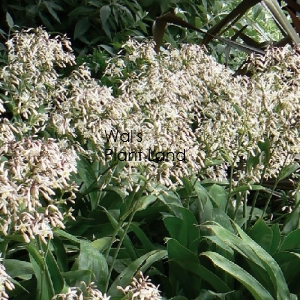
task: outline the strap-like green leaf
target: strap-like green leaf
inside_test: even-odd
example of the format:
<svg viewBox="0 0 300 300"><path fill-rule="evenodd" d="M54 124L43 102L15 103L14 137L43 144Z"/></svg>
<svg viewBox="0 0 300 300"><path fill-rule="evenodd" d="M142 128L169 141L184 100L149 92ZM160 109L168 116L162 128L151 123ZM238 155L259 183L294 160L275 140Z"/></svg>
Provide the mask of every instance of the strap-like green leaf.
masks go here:
<svg viewBox="0 0 300 300"><path fill-rule="evenodd" d="M201 254L211 259L213 263L235 278L240 282L248 289L255 299L260 300L275 300L266 289L252 276L243 269L234 263L217 253L213 252L205 252ZM290 299L288 298L279 298L282 299Z"/></svg>

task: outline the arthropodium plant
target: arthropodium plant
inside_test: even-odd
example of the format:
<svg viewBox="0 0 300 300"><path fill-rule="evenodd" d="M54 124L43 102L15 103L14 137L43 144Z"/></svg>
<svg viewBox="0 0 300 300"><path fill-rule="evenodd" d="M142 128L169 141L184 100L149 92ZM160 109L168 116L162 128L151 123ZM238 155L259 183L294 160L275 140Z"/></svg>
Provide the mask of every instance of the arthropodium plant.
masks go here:
<svg viewBox="0 0 300 300"><path fill-rule="evenodd" d="M233 185L260 181L261 177L267 178L278 175L281 168L293 162L295 155L299 153L299 126L297 122L298 101L289 101L298 97L297 84L293 83L292 89L280 86L281 79L289 72L290 65L297 65L299 58L297 51L286 48L277 51L282 58L287 53L292 53L288 62L269 70L254 79L240 76L234 78L230 70L219 64L200 47L196 45L183 45L181 50L166 50L157 57L153 43L140 43L130 40L125 46L127 55L112 59L106 71L106 76L120 80L120 96L113 96L111 88L102 85L91 77L90 70L83 64L66 77L61 77L56 69L75 64L75 59L66 36L51 38L42 28L17 32L7 44L9 64L1 70L2 88L5 92L3 112L9 107L14 116L14 131L22 135L41 134L46 130L75 144L78 151L96 159L108 167L115 158L126 161L125 170L114 180L125 189L131 189L138 181L136 174L142 174L148 180L174 186L181 183L181 178L195 173L215 179L224 179L227 175L226 170L229 165L235 169ZM247 170L240 166L251 157L261 152L259 145L268 139L271 155L267 170L262 162ZM298 74L295 67L293 75L296 83ZM271 57L273 50L268 50L265 57ZM186 156L179 155L180 159L175 158L179 151ZM167 158L165 153L171 153ZM256 58L257 63L262 60Z"/></svg>
<svg viewBox="0 0 300 300"><path fill-rule="evenodd" d="M181 183L181 178L195 173L218 180L226 178L227 166L234 167L236 174L232 181L234 186L260 181L261 177L267 178L278 175L282 167L293 162L295 155L299 153L299 72L297 68L300 62L298 50L287 48L267 51L266 57L253 57L252 65L261 65L265 70L250 79L246 77L233 77L231 72L205 53L204 49L195 45L184 45L181 50L165 50L158 57L155 53L153 42L141 43L131 40L125 45L128 54L112 59L106 71L106 76L120 79L119 96L114 96L111 89L91 78L90 70L83 64L66 77L60 76L57 69L74 64L75 58L71 52L71 47L66 37L51 38L43 29L18 32L8 43L8 65L0 70L1 87L3 91L0 109L2 113L13 114L10 120L3 118L0 131L1 175L2 188L0 195L3 200L0 209L2 220L1 227L2 235L20 233L26 242L39 236L43 240L52 239L52 227L64 228L64 218L72 213L64 209L66 200L59 196L66 192L70 193L70 200L75 200L77 187L70 179L70 174L76 172L77 153L83 153L109 167L111 162L105 155L106 148L120 151L146 154L149 149L155 154L185 152L185 160L145 159L127 160L122 174L114 180L126 191L139 182L136 175L144 175L149 182L158 182L173 187ZM270 157L267 168L261 160L246 171L243 163L261 152L260 144L268 140ZM129 133L134 135L135 139L129 138ZM51 134L58 139L47 138Z"/></svg>

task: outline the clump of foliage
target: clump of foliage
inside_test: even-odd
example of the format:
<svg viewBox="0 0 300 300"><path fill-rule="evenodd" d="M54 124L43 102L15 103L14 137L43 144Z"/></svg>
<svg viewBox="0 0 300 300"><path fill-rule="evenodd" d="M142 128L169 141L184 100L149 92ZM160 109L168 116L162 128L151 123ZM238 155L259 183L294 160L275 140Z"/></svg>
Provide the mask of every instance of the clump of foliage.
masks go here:
<svg viewBox="0 0 300 300"><path fill-rule="evenodd" d="M41 28L18 31L8 42L8 63L0 69L1 91L0 177L1 181L0 233L3 262L1 269L2 297L26 300L34 296L40 299L88 299L92 297L105 299L162 299L161 294L168 298L194 299L218 294L229 299L247 298L264 299L288 299L299 292L296 279L300 269L296 249L299 241L292 238L298 234L299 210L299 190L295 189L292 196L295 203L288 203L292 212L288 217L282 214L273 226L268 208L277 184L298 169L295 159L299 151L299 135L298 66L300 57L296 48L269 49L264 57L251 56L247 68L252 69L253 77L237 76L206 54L205 49L195 45L183 45L181 49L167 49L156 55L153 42L128 41L124 46L127 54L110 59L101 82L91 77L90 69L84 64L77 67L70 43L66 36L53 38ZM249 205L248 196L251 190L267 192L269 197L263 210ZM185 160L166 158L164 152L174 153L185 152ZM274 189L270 191L263 187L263 180L275 177ZM127 153L140 153L143 159L128 159ZM116 157L107 154L107 148L124 154ZM66 66L73 66L71 73L63 73ZM146 158L149 148L156 159Z"/></svg>

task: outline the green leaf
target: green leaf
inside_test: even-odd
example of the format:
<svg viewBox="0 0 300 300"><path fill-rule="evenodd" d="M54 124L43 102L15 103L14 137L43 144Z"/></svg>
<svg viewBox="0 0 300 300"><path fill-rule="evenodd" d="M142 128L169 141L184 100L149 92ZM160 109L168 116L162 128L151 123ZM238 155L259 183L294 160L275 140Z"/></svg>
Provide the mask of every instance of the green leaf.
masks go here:
<svg viewBox="0 0 300 300"><path fill-rule="evenodd" d="M88 270L72 270L74 271L64 272L62 274L63 278L65 279L69 286L74 286L79 285L81 281L83 281L87 283L94 281L94 275L92 271Z"/></svg>
<svg viewBox="0 0 300 300"><path fill-rule="evenodd" d="M232 232L234 232L234 230L232 227L231 221L227 214L222 210L218 208L214 208L212 211L212 221L213 221L219 224L223 227Z"/></svg>
<svg viewBox="0 0 300 300"><path fill-rule="evenodd" d="M288 215L284 223L283 229L282 230L282 234L288 234L294 230L297 230L295 229L299 228L300 220L300 206L297 206L297 208L293 210L291 214L288 214Z"/></svg>
<svg viewBox="0 0 300 300"><path fill-rule="evenodd" d="M80 253L78 259L78 269L81 270L90 270L95 276L94 280L92 281L95 281L99 290L104 290L106 281L108 276L108 267L107 262L104 256L96 249L95 249L93 244L85 241L82 241L80 247Z"/></svg>
<svg viewBox="0 0 300 300"><path fill-rule="evenodd" d="M149 196L144 196L140 198L139 198L138 202L137 211L141 211L144 210L153 203L157 200L157 196L151 195L147 195Z"/></svg>
<svg viewBox="0 0 300 300"><path fill-rule="evenodd" d="M144 249L148 252L155 250L155 247L145 233L145 232L136 225L132 223L131 223L129 228L134 232L137 237L138 237L142 244Z"/></svg>
<svg viewBox="0 0 300 300"><path fill-rule="evenodd" d="M102 253L106 250L110 243L111 239L111 237L104 237L99 239L92 241L94 242L91 242L92 247L96 249Z"/></svg>
<svg viewBox="0 0 300 300"><path fill-rule="evenodd" d="M108 292L109 295L113 297L122 296L122 292L117 289L117 285L118 286L126 287L131 283L132 279L140 269L143 273L155 262L165 258L167 255L167 251L165 250L154 250L144 255L133 262L126 268L125 268L113 283L110 288Z"/></svg>
<svg viewBox="0 0 300 300"><path fill-rule="evenodd" d="M300 250L300 228L298 228L287 235L284 239L282 244L280 248L280 251L293 250Z"/></svg>
<svg viewBox="0 0 300 300"><path fill-rule="evenodd" d="M45 253L43 258L40 253L34 244L31 241L26 247L29 253L30 260L33 267L34 271L37 281L37 289L40 299L51 299L53 296L61 291L64 285L64 282L56 261L55 260L47 245L40 243L41 247L42 253Z"/></svg>
<svg viewBox="0 0 300 300"><path fill-rule="evenodd" d="M211 252L205 252L200 254L211 259L214 264L235 278L244 285L257 300L275 300L266 289L253 277L242 268L230 261L224 257L217 253ZM287 298L277 298L280 299L289 299Z"/></svg>
<svg viewBox="0 0 300 300"><path fill-rule="evenodd" d="M68 259L67 254L65 249L64 244L61 239L57 236L55 236L53 240L51 242L54 248L55 254L57 261L57 263L61 271L67 271L68 269Z"/></svg>
<svg viewBox="0 0 300 300"><path fill-rule="evenodd" d="M248 233L249 237L251 238L259 245L268 252L270 252L270 248L272 243L273 235L273 233L271 229L266 225L264 221L260 218L251 229Z"/></svg>
<svg viewBox="0 0 300 300"><path fill-rule="evenodd" d="M232 191L230 195L231 195L231 197L236 194L242 192L253 190L254 191L265 190L265 188L263 186L259 185L254 185L250 184L250 188L249 185L243 185L236 188Z"/></svg>
<svg viewBox="0 0 300 300"><path fill-rule="evenodd" d="M87 6L78 6L67 15L71 18L81 16L87 16L95 12L95 9Z"/></svg>
<svg viewBox="0 0 300 300"><path fill-rule="evenodd" d="M26 247L27 250L31 256L36 262L40 269L44 270L44 260L42 256L41 256L39 252L36 248L31 241Z"/></svg>
<svg viewBox="0 0 300 300"><path fill-rule="evenodd" d="M61 10L61 7L56 5L56 4L50 1L43 1L43 2L45 5L48 11L55 20L59 23L61 23L59 18L57 14L56 13L53 8L55 8Z"/></svg>
<svg viewBox="0 0 300 300"><path fill-rule="evenodd" d="M234 252L227 244L217 237L215 236L208 236L205 238L211 241L226 252L228 253L229 258L233 258L234 256Z"/></svg>
<svg viewBox="0 0 300 300"><path fill-rule="evenodd" d="M300 271L300 255L299 253L291 252L287 252L283 252L275 253L274 258L280 266L285 276L286 280L289 284L290 289L294 292L298 293L299 295L300 291L299 281Z"/></svg>
<svg viewBox="0 0 300 300"><path fill-rule="evenodd" d="M283 274L279 266L275 260L264 250L258 245L245 233L235 224L234 224L240 236L255 252L258 258L260 259L273 283L273 285L276 291L276 298L279 299L289 299L290 295L288 287Z"/></svg>
<svg viewBox="0 0 300 300"><path fill-rule="evenodd" d="M270 254L272 255L277 252L279 246L281 241L281 238L279 226L278 224L274 224L271 228L273 235L272 244L271 242L270 250Z"/></svg>
<svg viewBox="0 0 300 300"><path fill-rule="evenodd" d="M169 209L171 211L177 216L178 216L179 218L180 214L178 210L178 207L182 207L182 204L180 198L171 191L165 191L165 193L162 193L158 195L158 199L166 205Z"/></svg>
<svg viewBox="0 0 300 300"><path fill-rule="evenodd" d="M55 228L54 233L57 235L61 237L63 237L78 244L79 242L80 244L81 240L74 236L60 229L56 229Z"/></svg>
<svg viewBox="0 0 300 300"><path fill-rule="evenodd" d="M60 270L59 270L57 262L54 257L51 251L49 249L50 243L49 241L49 245L44 245L46 244L41 243L41 248L44 254L45 268L45 272L48 282L55 293L55 294L60 293L64 285L64 281L61 274Z"/></svg>
<svg viewBox="0 0 300 300"><path fill-rule="evenodd" d="M44 25L44 26L53 31L54 31L54 28L48 18L41 13L43 12L39 12L39 16L41 19Z"/></svg>
<svg viewBox="0 0 300 300"><path fill-rule="evenodd" d="M185 208L181 207L177 209L181 213L181 218L171 217L166 217L164 218L164 222L166 227L170 233L171 237L177 240L181 244L185 247L189 249L193 241L199 238L200 234L199 232L199 228L196 227L197 223L197 221L192 212Z"/></svg>
<svg viewBox="0 0 300 300"><path fill-rule="evenodd" d="M228 230L224 228L219 225L205 225L206 228L211 229L218 238L219 238L229 246L233 249L238 252L245 257L249 258L250 260L258 266L262 268L263 268L263 264L257 256L255 252L250 246L247 242L244 241L233 233L229 232Z"/></svg>
<svg viewBox="0 0 300 300"><path fill-rule="evenodd" d="M31 263L29 262L13 259L5 259L3 262L4 265L6 269L6 271L12 278L16 278L17 277L24 280L29 280L32 276L33 273L34 275L34 271Z"/></svg>
<svg viewBox="0 0 300 300"><path fill-rule="evenodd" d="M90 22L88 17L86 17L81 19L76 23L74 33L74 40L75 40L79 37L83 35L90 27Z"/></svg>
<svg viewBox="0 0 300 300"><path fill-rule="evenodd" d="M8 13L10 12L6 12L6 21L10 29L12 29L14 26L14 22L10 14Z"/></svg>
<svg viewBox="0 0 300 300"><path fill-rule="evenodd" d="M225 210L226 203L228 198L228 195L224 188L219 185L215 184L209 188L209 192L208 193L214 205L222 210Z"/></svg>
<svg viewBox="0 0 300 300"><path fill-rule="evenodd" d="M279 174L278 179L276 180L280 181L286 178L292 174L299 168L299 164L298 163L294 163L296 164L293 164L283 167Z"/></svg>
<svg viewBox="0 0 300 300"><path fill-rule="evenodd" d="M37 288L36 286L37 292L37 299L52 299L55 293L54 294L52 283L48 281L44 271L39 265L38 260L36 260L37 257L32 256L34 255L29 254L30 261L34 270L35 275L37 282ZM52 286L52 291L51 289Z"/></svg>
<svg viewBox="0 0 300 300"><path fill-rule="evenodd" d="M180 267L189 272L204 280L210 284L217 292L226 292L230 291L229 287L220 278L200 264L198 257L192 252L186 248L182 246L179 242L174 239L169 239L167 243L168 252L169 260L177 263ZM180 277L180 274L176 275Z"/></svg>
<svg viewBox="0 0 300 300"><path fill-rule="evenodd" d="M115 230L118 229L117 235L118 234L121 238L124 234L124 231L112 214L111 212L102 207L105 212L111 223L111 224ZM124 238L123 243L131 259L131 260L135 260L137 257L136 253L132 244L127 234L126 234Z"/></svg>
<svg viewBox="0 0 300 300"><path fill-rule="evenodd" d="M111 12L111 9L109 5L105 5L101 7L100 12L100 17L102 24L105 24L110 16Z"/></svg>

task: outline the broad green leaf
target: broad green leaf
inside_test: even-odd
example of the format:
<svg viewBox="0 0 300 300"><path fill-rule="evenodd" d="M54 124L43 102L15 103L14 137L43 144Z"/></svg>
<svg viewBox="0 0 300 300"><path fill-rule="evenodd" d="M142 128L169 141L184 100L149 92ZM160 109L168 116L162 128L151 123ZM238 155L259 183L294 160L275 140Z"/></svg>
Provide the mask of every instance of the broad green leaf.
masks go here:
<svg viewBox="0 0 300 300"><path fill-rule="evenodd" d="M87 16L95 12L95 9L87 6L78 6L67 15L71 18L81 16Z"/></svg>
<svg viewBox="0 0 300 300"><path fill-rule="evenodd" d="M278 181L280 181L286 178L292 174L298 169L299 169L299 164L295 163L297 164L293 164L283 167L283 168L280 172L278 177Z"/></svg>
<svg viewBox="0 0 300 300"><path fill-rule="evenodd" d="M21 279L27 280L31 278L34 273L34 271L31 263L29 262L19 260L15 259L5 259L3 262L4 265L6 269L6 271L12 278L16 278L17 277Z"/></svg>
<svg viewBox="0 0 300 300"><path fill-rule="evenodd" d="M55 7L55 9L62 10L61 7L51 1L43 1L43 2L45 5L48 11L55 20L59 23L61 23L59 18L57 14L54 9Z"/></svg>
<svg viewBox="0 0 300 300"><path fill-rule="evenodd" d="M230 219L226 213L222 210L218 208L214 208L212 211L212 221L213 221L219 224L223 227L232 232L234 232Z"/></svg>
<svg viewBox="0 0 300 300"><path fill-rule="evenodd" d="M36 246L32 244L32 242L25 247L31 256L36 262L40 269L44 270L45 266L44 265L44 260L40 253L39 252L36 248Z"/></svg>
<svg viewBox="0 0 300 300"><path fill-rule="evenodd" d="M277 252L278 249L281 241L281 238L279 226L278 224L274 224L271 228L273 235L272 242L270 248L270 254L272 255Z"/></svg>
<svg viewBox="0 0 300 300"><path fill-rule="evenodd" d="M41 247L44 254L45 266L45 274L49 283L47 284L51 284L52 287L55 294L60 293L64 285L64 282L56 260L55 259L52 253L49 249L49 246L42 243L41 242Z"/></svg>
<svg viewBox="0 0 300 300"><path fill-rule="evenodd" d="M260 300L275 300L266 289L253 277L243 269L236 264L230 261L217 253L211 252L205 252L200 254L211 259L214 264L235 278L240 282L248 289L255 299ZM277 298L280 299L290 299L288 298Z"/></svg>
<svg viewBox="0 0 300 300"><path fill-rule="evenodd" d="M29 255L30 261L34 270L35 275L37 282L37 299L52 299L52 298L55 294L51 281L47 280L47 276L45 276L45 271L40 267L36 256L35 257L30 254Z"/></svg>
<svg viewBox="0 0 300 300"><path fill-rule="evenodd" d="M7 10L6 15L6 21L10 29L12 29L14 27L14 23L13 19Z"/></svg>
<svg viewBox="0 0 300 300"><path fill-rule="evenodd" d="M189 249L191 244L194 240L198 239L200 235L200 231L199 227L196 227L197 223L197 221L195 217L190 210L187 209L183 207L181 207L180 209L179 207L180 214L181 212L182 225L179 232L178 241L179 242L184 246Z"/></svg>
<svg viewBox="0 0 300 300"><path fill-rule="evenodd" d="M107 262L104 256L98 250L93 247L93 244L83 241L82 240L80 247L80 253L78 259L78 269L81 270L89 270L93 272L96 278L92 281L95 281L99 290L104 290L106 281L108 277L108 267Z"/></svg>
<svg viewBox="0 0 300 300"><path fill-rule="evenodd" d="M137 211L140 211L144 210L153 203L157 200L157 196L151 195L147 195L149 196L144 196L139 199L138 202Z"/></svg>
<svg viewBox="0 0 300 300"><path fill-rule="evenodd" d="M102 24L105 24L110 16L111 12L111 9L109 5L103 5L100 10L100 17Z"/></svg>
<svg viewBox="0 0 300 300"><path fill-rule="evenodd" d="M181 244L185 247L189 249L192 242L199 238L200 234L199 228L196 227L197 221L193 214L189 210L185 208L181 207L177 209L181 213L181 218L175 217L165 217L164 220L165 225L169 232L171 237L177 240Z"/></svg>
<svg viewBox="0 0 300 300"><path fill-rule="evenodd" d="M297 230L295 229L299 228L300 220L300 206L297 206L297 208L293 210L291 214L288 214L286 221L285 220L283 228L282 230L282 234L288 234L294 230Z"/></svg>
<svg viewBox="0 0 300 300"><path fill-rule="evenodd" d="M215 300L220 299L218 300L236 299L242 299L243 297L243 292L241 291L231 291L227 293L216 293L210 290L201 290L201 291L199 295L195 300Z"/></svg>
<svg viewBox="0 0 300 300"><path fill-rule="evenodd" d="M217 237L215 236L208 236L205 238L211 241L226 252L227 252L229 257L233 259L234 257L234 252L231 247L230 247L223 241Z"/></svg>
<svg viewBox="0 0 300 300"><path fill-rule="evenodd" d="M129 285L131 283L132 279L139 270L143 271L144 272L155 262L165 258L167 255L167 251L165 250L154 250L144 255L133 262L123 271L121 273L113 283L107 293L109 295L113 297L121 296L122 292L116 289L118 288L115 287L120 286L125 287Z"/></svg>
<svg viewBox="0 0 300 300"><path fill-rule="evenodd" d="M272 281L276 292L276 299L289 299L290 295L288 287L282 272L279 266L275 260L264 250L249 237L239 226L235 225L235 227L239 234L242 240L246 242L255 252L257 256L260 260Z"/></svg>
<svg viewBox="0 0 300 300"><path fill-rule="evenodd" d="M281 269L284 274L286 281L289 285L290 290L294 292L299 294L300 292L299 280L300 272L300 255L299 253L283 251L283 252L276 253L274 254L274 258L277 262L281 268Z"/></svg>
<svg viewBox="0 0 300 300"><path fill-rule="evenodd" d="M192 252L186 248L182 246L179 242L174 239L169 239L167 243L168 250L169 260L176 262L180 267L189 272L201 278L207 282L218 292L226 292L230 291L230 290L226 283L212 272L200 264L198 257Z"/></svg>
<svg viewBox="0 0 300 300"><path fill-rule="evenodd" d="M97 250L101 252L102 253L103 253L105 249L106 250L110 243L111 239L111 237L104 237L99 239L92 241L94 242L91 242L92 247Z"/></svg>
<svg viewBox="0 0 300 300"><path fill-rule="evenodd" d="M86 17L81 19L76 23L74 31L74 40L75 40L79 37L85 34L90 27L90 22L88 17Z"/></svg>
<svg viewBox="0 0 300 300"><path fill-rule="evenodd" d="M90 162L84 157L82 156L79 157L81 158L77 161L77 165L78 173L81 179L84 183L85 185L89 186L93 185L96 181L97 178L95 173Z"/></svg>
<svg viewBox="0 0 300 300"><path fill-rule="evenodd" d="M172 217L168 216L170 217L164 217L163 221L170 235L170 237L175 239L178 240L179 236L180 229L182 225L182 220L179 218L171 216Z"/></svg>
<svg viewBox="0 0 300 300"><path fill-rule="evenodd" d="M251 190L255 191L264 190L266 189L263 186L259 185L253 185L251 184L249 188L249 185L246 185L240 186L236 188L232 191L230 195L232 196L240 192L243 192Z"/></svg>
<svg viewBox="0 0 300 300"><path fill-rule="evenodd" d="M160 193L158 196L158 200L159 198L164 204L168 206L171 211L174 210L174 206L176 206L181 207L182 205L181 201L177 195L176 195L171 191L166 190L164 193ZM177 212L177 209L176 211L173 212Z"/></svg>
<svg viewBox="0 0 300 300"><path fill-rule="evenodd" d="M94 281L94 275L92 271L88 270L72 270L74 271L63 272L62 275L68 284L68 285L73 286L77 285L82 281L89 283L93 281Z"/></svg>
<svg viewBox="0 0 300 300"><path fill-rule="evenodd" d="M220 210L225 210L226 202L227 204L228 195L224 188L219 185L215 184L213 186L209 188L209 192L208 193L212 202L215 206L216 207L222 209Z"/></svg>
<svg viewBox="0 0 300 300"><path fill-rule="evenodd" d="M288 250L292 251L293 250L300 250L300 228L298 228L287 235L284 239L280 248L280 251L284 251Z"/></svg>
<svg viewBox="0 0 300 300"><path fill-rule="evenodd" d="M105 212L111 223L111 224L115 230L118 230L117 235L121 236L120 237L124 235L124 231L117 221L111 213L103 207L102 207ZM131 260L135 260L137 257L137 255L131 242L127 234L126 234L124 238L123 243L131 259ZM114 238L116 237L111 237Z"/></svg>
<svg viewBox="0 0 300 300"><path fill-rule="evenodd" d="M64 285L63 279L59 269L55 260L52 254L45 244L41 243L42 251L44 254L44 258L40 253L34 244L32 242L26 246L27 251L28 249L31 264L32 264L37 281L37 289L40 299L51 299L53 296L61 291Z"/></svg>
<svg viewBox="0 0 300 300"><path fill-rule="evenodd" d="M67 239L74 242L78 244L82 241L81 240L71 234L68 233L60 229L56 229L55 228L54 233L57 235Z"/></svg>
<svg viewBox="0 0 300 300"><path fill-rule="evenodd" d="M273 235L273 233L271 229L267 226L263 220L263 219L260 218L254 225L248 233L249 237L251 238L259 245L268 252L270 252L270 248L272 243Z"/></svg>
<svg viewBox="0 0 300 300"><path fill-rule="evenodd" d="M155 247L147 236L144 231L137 226L137 225L132 223L129 228L134 232L137 237L138 237L142 244L144 249L148 252L155 250Z"/></svg>
<svg viewBox="0 0 300 300"><path fill-rule="evenodd" d="M61 271L67 271L68 269L68 259L65 247L63 241L57 236L55 236L52 240L51 242L54 248L55 256L57 260L57 263Z"/></svg>
<svg viewBox="0 0 300 300"><path fill-rule="evenodd" d="M245 257L249 258L250 260L258 266L262 268L264 268L263 264L257 256L255 252L250 246L249 244L231 232L227 230L219 225L204 225L204 227L205 227L212 230L214 234L229 246L233 249L238 252Z"/></svg>

